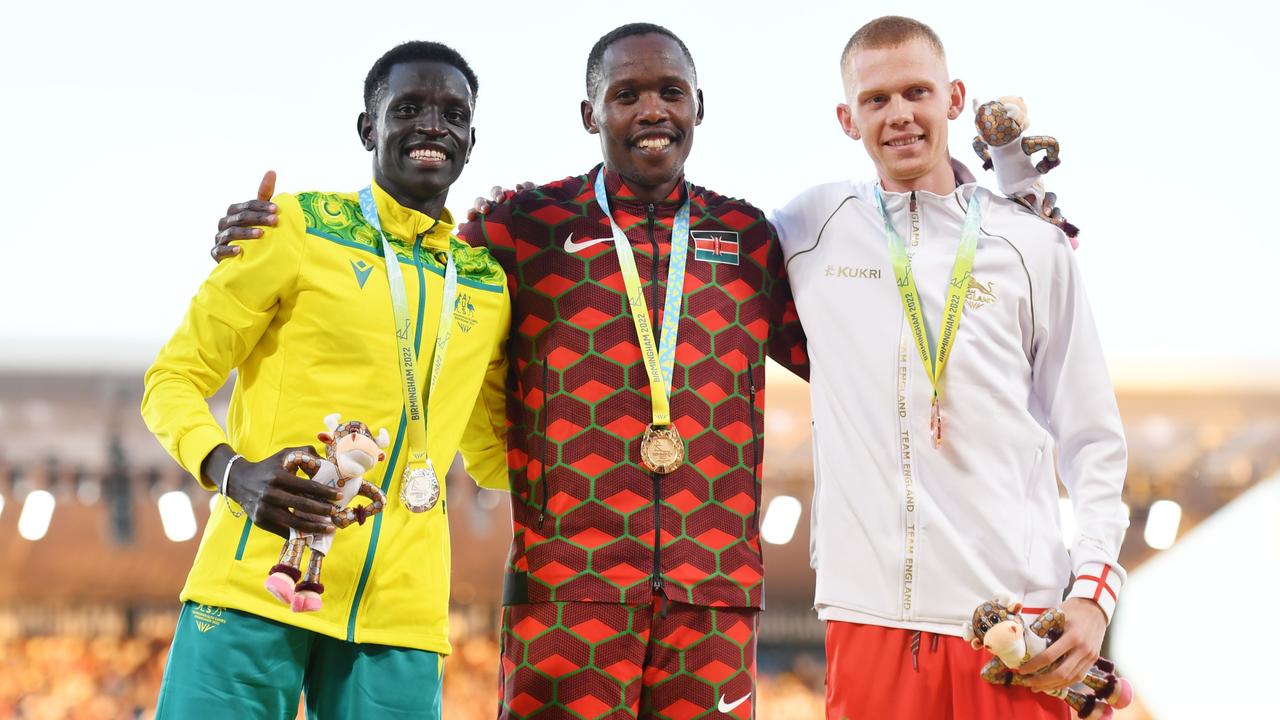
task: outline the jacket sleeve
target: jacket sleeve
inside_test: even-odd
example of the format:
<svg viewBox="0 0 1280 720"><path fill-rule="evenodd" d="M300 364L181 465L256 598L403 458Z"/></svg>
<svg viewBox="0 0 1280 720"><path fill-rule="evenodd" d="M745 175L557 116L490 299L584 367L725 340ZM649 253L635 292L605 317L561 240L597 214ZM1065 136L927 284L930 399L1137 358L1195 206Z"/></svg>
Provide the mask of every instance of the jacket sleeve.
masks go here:
<svg viewBox="0 0 1280 720"><path fill-rule="evenodd" d="M769 289L768 298L770 311L769 326L768 356L804 380L809 380L809 359L807 355L807 339L796 308L787 272L781 243L773 223L763 223L768 234L767 275L766 282Z"/></svg>
<svg viewBox="0 0 1280 720"><path fill-rule="evenodd" d="M498 490L510 490L507 470L506 441L507 428L506 409L508 362L506 351L511 317L510 294L504 289L498 335L495 339L494 347L475 407L471 415L460 446L466 470L480 487Z"/></svg>
<svg viewBox="0 0 1280 720"><path fill-rule="evenodd" d="M1032 403L1038 419L1053 435L1058 449L1058 474L1067 489L1079 532L1070 549L1075 580L1068 597L1085 597L1098 603L1110 621L1126 574L1116 559L1129 521L1121 497L1127 466L1127 451L1119 412L1094 322L1073 254L1065 237L1055 231L1057 241L1051 251L1051 269L1045 281L1046 308L1035 324L1033 383L1038 406Z"/></svg>
<svg viewBox="0 0 1280 720"><path fill-rule="evenodd" d="M208 489L215 489L210 481L201 476L201 464L213 447L228 442L225 432L214 419L206 402L225 382L231 371L246 359L274 319L282 298L294 291L301 265L305 228L298 202L288 194L273 199L280 209L276 228L266 228L262 239L242 244L242 254L218 264L199 288L182 321L145 375L141 413L147 426L172 457Z"/></svg>
<svg viewBox="0 0 1280 720"><path fill-rule="evenodd" d="M517 285L516 251L513 235L513 226L515 202L514 198L493 205L490 211L476 220L470 221L460 226L456 232L465 242L474 247L487 248L492 256L503 268L507 275L509 293L514 296Z"/></svg>

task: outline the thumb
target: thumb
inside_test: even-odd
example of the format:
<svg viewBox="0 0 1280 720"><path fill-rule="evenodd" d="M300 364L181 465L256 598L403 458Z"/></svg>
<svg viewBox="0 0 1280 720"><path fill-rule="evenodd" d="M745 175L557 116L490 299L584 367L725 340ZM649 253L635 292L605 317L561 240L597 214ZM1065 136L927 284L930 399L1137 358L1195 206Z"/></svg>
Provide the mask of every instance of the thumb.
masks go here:
<svg viewBox="0 0 1280 720"><path fill-rule="evenodd" d="M275 193L276 174L274 170L269 170L264 174L257 193L257 199L265 202L271 200Z"/></svg>

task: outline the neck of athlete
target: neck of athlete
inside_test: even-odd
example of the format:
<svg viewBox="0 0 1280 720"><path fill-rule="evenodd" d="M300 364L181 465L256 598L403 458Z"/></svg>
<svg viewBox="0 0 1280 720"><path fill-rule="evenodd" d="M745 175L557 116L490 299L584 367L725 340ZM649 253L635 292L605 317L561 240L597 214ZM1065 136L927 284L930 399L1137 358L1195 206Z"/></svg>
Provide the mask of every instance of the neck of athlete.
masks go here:
<svg viewBox="0 0 1280 720"><path fill-rule="evenodd" d="M938 195L947 195L953 192L957 185L955 175L949 161L938 163L926 173L918 177L909 179L893 179L888 177L882 168L878 168L881 186L887 191L898 193L907 193L917 191L925 191Z"/></svg>
<svg viewBox="0 0 1280 720"><path fill-rule="evenodd" d="M637 201L650 204L665 201L681 181L682 175L678 174L677 176L668 181L657 185L646 185L634 180L622 177L623 184L634 194Z"/></svg>

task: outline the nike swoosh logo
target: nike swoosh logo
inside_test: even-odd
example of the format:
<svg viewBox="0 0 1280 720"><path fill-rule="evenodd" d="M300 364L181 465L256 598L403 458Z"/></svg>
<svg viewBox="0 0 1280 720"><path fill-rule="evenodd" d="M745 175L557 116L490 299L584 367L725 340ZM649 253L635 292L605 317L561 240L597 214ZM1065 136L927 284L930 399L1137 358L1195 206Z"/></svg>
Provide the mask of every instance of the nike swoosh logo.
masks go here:
<svg viewBox="0 0 1280 720"><path fill-rule="evenodd" d="M726 703L723 695L720 696L718 703L718 712L725 714L729 714L735 709L743 703L750 697L751 693L748 694L737 700L731 703Z"/></svg>
<svg viewBox="0 0 1280 720"><path fill-rule="evenodd" d="M571 253L575 253L592 246L602 243L611 242L613 237L595 238L590 239L580 242L573 242L572 238L574 234L570 233L566 238L563 245L566 252Z"/></svg>

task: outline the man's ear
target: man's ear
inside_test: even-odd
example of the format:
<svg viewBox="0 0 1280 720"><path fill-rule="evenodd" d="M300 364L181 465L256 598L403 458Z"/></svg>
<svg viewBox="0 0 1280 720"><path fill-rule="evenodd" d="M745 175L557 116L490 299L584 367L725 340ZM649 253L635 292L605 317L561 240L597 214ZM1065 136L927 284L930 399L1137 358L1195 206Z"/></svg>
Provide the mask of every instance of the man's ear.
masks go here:
<svg viewBox="0 0 1280 720"><path fill-rule="evenodd" d="M837 105L836 110L838 120L843 132L852 139L857 140L861 140L861 135L853 121L852 112L848 105L842 103Z"/></svg>
<svg viewBox="0 0 1280 720"><path fill-rule="evenodd" d="M474 148L477 141L477 135L476 131L473 127L470 131L470 143L464 160L464 164L469 163L470 156Z"/></svg>
<svg viewBox="0 0 1280 720"><path fill-rule="evenodd" d="M966 91L963 81L957 79L951 82L950 95L950 99L948 111L948 118L952 120L957 119L964 110L964 103Z"/></svg>
<svg viewBox="0 0 1280 720"><path fill-rule="evenodd" d="M594 110L591 102L587 100L582 100L580 107L583 127L589 134L599 134L599 128L594 118Z"/></svg>
<svg viewBox="0 0 1280 720"><path fill-rule="evenodd" d="M695 125L700 125L704 118L705 109L705 105L703 91L700 89L696 89L696 95L697 109L695 121Z"/></svg>
<svg viewBox="0 0 1280 720"><path fill-rule="evenodd" d="M375 144L373 136L373 120L367 112L361 112L357 119L357 132L366 151L371 151L375 149Z"/></svg>

